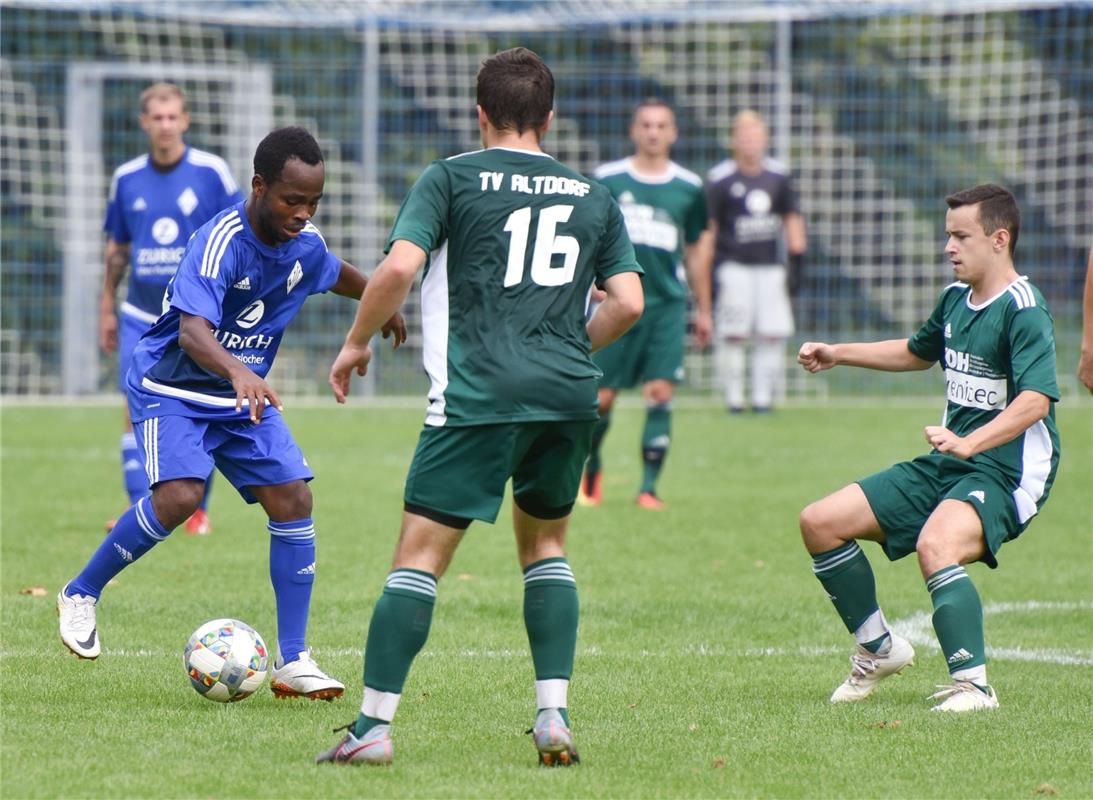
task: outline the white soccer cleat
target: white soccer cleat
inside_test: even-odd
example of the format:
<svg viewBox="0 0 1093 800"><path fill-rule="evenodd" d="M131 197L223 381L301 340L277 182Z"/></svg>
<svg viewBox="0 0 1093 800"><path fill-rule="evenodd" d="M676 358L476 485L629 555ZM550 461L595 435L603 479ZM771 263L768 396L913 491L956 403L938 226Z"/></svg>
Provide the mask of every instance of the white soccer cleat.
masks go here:
<svg viewBox="0 0 1093 800"><path fill-rule="evenodd" d="M938 686L939 691L930 696L930 700L945 698L942 702L932 708L932 711L962 712L998 708L999 702L994 691L990 686L980 687L973 683L961 680L955 680L952 686Z"/></svg>
<svg viewBox="0 0 1093 800"><path fill-rule="evenodd" d="M97 599L88 596L76 595L70 597L65 594L68 584L57 595L57 611L59 619L59 629L62 642L76 656L86 659L95 659L100 655L101 647L97 631L96 609Z"/></svg>
<svg viewBox="0 0 1093 800"><path fill-rule="evenodd" d="M856 653L851 656L852 671L846 680L835 690L830 699L831 703L852 702L863 700L871 695L879 681L891 675L897 674L914 661L914 650L910 643L893 632L890 632L891 644L889 651L883 655L873 653L859 645Z"/></svg>
<svg viewBox="0 0 1093 800"><path fill-rule="evenodd" d="M324 673L310 656L310 651L304 651L297 660L286 664L275 665L271 678L271 690L278 699L305 697L313 700L322 699L330 701L344 694L344 685Z"/></svg>
<svg viewBox="0 0 1093 800"><path fill-rule="evenodd" d="M539 711L533 728L529 730L538 751L540 764L544 766L561 766L566 767L579 763L580 759L574 745L572 733L558 710L554 708L547 708Z"/></svg>
<svg viewBox="0 0 1093 800"><path fill-rule="evenodd" d="M391 740L389 723L374 726L358 740L350 730L340 742L331 749L319 754L316 759L316 763L327 763L384 766L391 764L393 760L393 746ZM351 730L351 724L344 727ZM344 729L339 727L335 732Z"/></svg>

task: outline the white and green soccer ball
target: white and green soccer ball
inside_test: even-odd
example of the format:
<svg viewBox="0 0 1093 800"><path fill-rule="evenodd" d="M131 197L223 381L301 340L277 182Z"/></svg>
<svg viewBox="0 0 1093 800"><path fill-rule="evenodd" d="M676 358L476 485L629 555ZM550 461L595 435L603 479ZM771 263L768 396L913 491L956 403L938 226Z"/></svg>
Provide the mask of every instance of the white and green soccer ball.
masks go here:
<svg viewBox="0 0 1093 800"><path fill-rule="evenodd" d="M220 702L233 702L246 698L262 685L266 677L269 663L268 650L263 639L252 627L238 620L226 618L212 620L199 627L190 638L184 652L184 665L193 688L205 698Z"/></svg>

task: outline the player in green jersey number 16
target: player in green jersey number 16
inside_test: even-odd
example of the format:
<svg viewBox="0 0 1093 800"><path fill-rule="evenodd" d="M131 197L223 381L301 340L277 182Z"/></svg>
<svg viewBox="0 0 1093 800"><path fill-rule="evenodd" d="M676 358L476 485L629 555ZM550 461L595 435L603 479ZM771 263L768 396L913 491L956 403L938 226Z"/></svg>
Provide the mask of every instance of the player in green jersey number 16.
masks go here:
<svg viewBox="0 0 1093 800"><path fill-rule="evenodd" d="M858 646L850 676L833 693L831 702L858 701L870 695L878 681L910 665L914 655L911 645L890 629L878 605L872 570L856 539L878 542L892 561L915 552L934 607L933 624L953 682L935 695L938 711L964 711L998 707L998 698L987 682L982 608L979 596L964 566L980 560L995 568L1000 545L1018 536L1046 501L1059 462L1059 443L1054 421L1054 403L1059 399L1052 320L1040 292L1014 269L1013 252L1019 232L1019 212L1012 193L989 183L947 197L946 247L957 281L946 287L929 319L912 338L870 343L835 344L805 342L797 359L809 373L845 365L892 371L924 370L939 362L945 373L947 393L944 423L923 429L932 452L860 480L804 508L800 518L801 532L816 574Z"/></svg>
<svg viewBox="0 0 1093 800"><path fill-rule="evenodd" d="M516 47L485 60L477 78L478 117L484 149L432 163L410 190L389 237L387 256L376 271L329 377L336 397L344 401L352 371L363 374L371 357L368 341L405 299L416 274L425 266L421 289L424 364L431 381L426 419L406 482L402 528L391 572L374 610L366 643L362 712L339 743L319 756L319 762L385 764L392 760L390 728L412 661L427 639L438 583L472 519L494 522L511 477L517 553L524 575L524 614L536 677L537 717L531 732L542 763L567 765L578 761L569 725L567 692L574 661L578 615L576 581L565 555L565 534L596 417L598 372L590 355L629 329L644 309L640 273L621 213L607 190L541 152L540 141L552 122L553 74L535 53ZM593 281L606 292L606 300L586 323L585 308Z"/></svg>

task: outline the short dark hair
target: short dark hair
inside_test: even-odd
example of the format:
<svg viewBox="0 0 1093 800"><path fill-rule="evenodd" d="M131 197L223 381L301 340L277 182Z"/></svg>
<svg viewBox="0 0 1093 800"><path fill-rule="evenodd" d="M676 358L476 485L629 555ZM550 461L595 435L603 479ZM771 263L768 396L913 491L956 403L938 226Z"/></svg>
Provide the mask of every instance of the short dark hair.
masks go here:
<svg viewBox="0 0 1093 800"><path fill-rule="evenodd" d="M544 61L534 52L521 46L498 53L484 60L477 76L477 103L497 130L514 130L520 135L529 129L541 130L546 124L554 102L554 76Z"/></svg>
<svg viewBox="0 0 1093 800"><path fill-rule="evenodd" d="M949 208L979 204L978 220L984 231L988 234L1003 228L1010 233L1009 252L1012 257L1017 243L1020 225L1020 215L1016 200L1011 191L999 185L993 184L983 184L950 195L944 198Z"/></svg>
<svg viewBox="0 0 1093 800"><path fill-rule="evenodd" d="M280 179L285 164L289 159L296 158L309 165L316 165L324 161L320 147L314 137L303 127L291 126L273 130L260 142L255 152L253 163L255 174L259 175L268 186Z"/></svg>
<svg viewBox="0 0 1093 800"><path fill-rule="evenodd" d="M675 111L671 104L659 97L653 96L649 96L640 101L634 108L632 115L632 120L636 118L638 112L645 108L664 108L671 112L674 118Z"/></svg>

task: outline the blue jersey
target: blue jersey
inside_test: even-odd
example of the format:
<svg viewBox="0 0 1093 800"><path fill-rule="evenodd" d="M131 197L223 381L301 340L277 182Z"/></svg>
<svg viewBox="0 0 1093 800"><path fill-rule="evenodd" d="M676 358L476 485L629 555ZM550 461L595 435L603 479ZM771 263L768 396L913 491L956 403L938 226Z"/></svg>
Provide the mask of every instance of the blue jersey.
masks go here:
<svg viewBox="0 0 1093 800"><path fill-rule="evenodd" d="M230 354L263 378L271 367L284 332L309 295L327 291L338 281L341 260L329 252L319 230L310 222L297 237L275 248L261 242L250 227L243 201L221 212L195 232L168 287L164 303L166 310L138 342L127 378L130 411L133 422L164 415L219 419L250 418L246 404L240 413L235 412L236 394L229 380L202 368L179 347L180 312L202 317L214 326L213 336Z"/></svg>
<svg viewBox="0 0 1093 800"><path fill-rule="evenodd" d="M227 165L220 157L188 146L180 162L168 170L159 170L147 154L118 167L111 183L104 229L115 242L132 245L127 298L120 308L120 312L150 324L161 314L165 287L178 267L187 243L193 233L219 211L243 199Z"/></svg>

